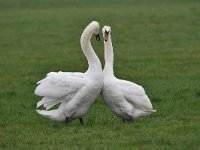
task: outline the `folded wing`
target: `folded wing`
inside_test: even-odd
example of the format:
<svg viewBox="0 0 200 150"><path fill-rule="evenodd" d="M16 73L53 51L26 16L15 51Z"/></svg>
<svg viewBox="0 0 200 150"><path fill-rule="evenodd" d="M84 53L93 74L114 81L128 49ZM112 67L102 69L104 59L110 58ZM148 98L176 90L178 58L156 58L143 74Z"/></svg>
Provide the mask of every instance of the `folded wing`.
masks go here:
<svg viewBox="0 0 200 150"><path fill-rule="evenodd" d="M117 80L118 85L126 100L134 105L134 107L141 109L153 109L152 106L151 102L147 95L146 95L144 90L143 87L132 82L127 81L123 80L119 80L118 78L118 82Z"/></svg>

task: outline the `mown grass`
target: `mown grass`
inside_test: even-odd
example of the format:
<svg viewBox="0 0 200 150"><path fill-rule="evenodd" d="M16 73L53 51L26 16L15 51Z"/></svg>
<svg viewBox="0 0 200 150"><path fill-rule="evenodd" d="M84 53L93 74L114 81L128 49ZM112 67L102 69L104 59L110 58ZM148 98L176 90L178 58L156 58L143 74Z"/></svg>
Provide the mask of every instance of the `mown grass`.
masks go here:
<svg viewBox="0 0 200 150"><path fill-rule="evenodd" d="M0 0L0 111L0 149L114 149L200 149L200 112L199 108L200 104L200 11L200 2L196 0L168 0L164 1L154 0L140 0L109 1L103 0L99 1L85 0L87 1L69 0L42 0L29 1L23 0L14 1L10 0ZM142 118L132 123L124 123L118 118L111 114L100 98L98 98L85 117L85 125L81 127L78 120L73 122L66 126L62 124L45 119L39 116L35 111L35 107L37 102L40 98L34 95L35 83L46 75L49 71L80 71L84 72L87 68L87 63L85 58L81 51L79 40L83 29L91 20L98 20L102 27L106 24L112 26L112 37L115 50L115 73L117 77L133 81L143 86L152 101L153 105L157 112L149 117ZM103 43L93 40L92 43L98 55L103 63Z"/></svg>

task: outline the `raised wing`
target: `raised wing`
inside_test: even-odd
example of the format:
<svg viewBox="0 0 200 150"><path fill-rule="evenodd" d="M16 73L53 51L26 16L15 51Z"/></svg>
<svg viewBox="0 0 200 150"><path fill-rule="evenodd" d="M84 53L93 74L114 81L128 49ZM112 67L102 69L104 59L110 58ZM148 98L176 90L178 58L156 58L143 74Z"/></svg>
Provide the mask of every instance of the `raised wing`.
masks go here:
<svg viewBox="0 0 200 150"><path fill-rule="evenodd" d="M63 100L68 101L75 95L78 90L84 86L86 82L84 79L84 73L80 73L62 72L51 72L47 74L47 77L39 81L37 84L39 84L35 90L35 94L39 96L43 96L43 99L37 103L37 107L39 107L42 105L48 109L52 107Z"/></svg>
<svg viewBox="0 0 200 150"><path fill-rule="evenodd" d="M117 81L118 85L124 96L126 100L134 105L134 107L142 109L152 109L152 105L150 101L150 100L145 93L145 92L142 86L135 84L135 83L123 80L119 80L119 78Z"/></svg>
<svg viewBox="0 0 200 150"><path fill-rule="evenodd" d="M64 72L60 71L58 72L51 72L47 74L47 77L37 82L37 84L39 84L43 83L47 80L49 79L58 80L56 79L61 80L62 80L62 77L65 77L63 78L67 77L71 77L84 78L84 73L78 72Z"/></svg>

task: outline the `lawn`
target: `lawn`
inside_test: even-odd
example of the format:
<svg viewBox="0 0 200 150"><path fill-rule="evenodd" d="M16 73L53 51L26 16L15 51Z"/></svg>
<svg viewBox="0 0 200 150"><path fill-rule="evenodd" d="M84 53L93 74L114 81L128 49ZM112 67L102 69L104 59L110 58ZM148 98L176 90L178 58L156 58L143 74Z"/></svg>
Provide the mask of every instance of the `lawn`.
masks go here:
<svg viewBox="0 0 200 150"><path fill-rule="evenodd" d="M136 149L188 149L200 149L200 1L196 0L112 0L101 0L97 1L87 0L83 1L73 0L0 0L0 122L0 149L105 149L125 149L129 150ZM117 77L131 81L143 86L151 100L153 105L157 112L147 117L139 119L132 123L124 123L110 112L99 96L96 101L84 117L85 125L81 126L78 120L66 125L46 119L38 115L35 110L36 103L41 99L33 94L37 81L45 77L46 74L51 71L73 71L84 72L87 68L87 63L79 44L80 36L85 26L93 20L98 20L102 28L105 24L112 26L112 36L115 53L115 73ZM93 39L92 44L102 63L104 65L103 50L103 42L98 42Z"/></svg>

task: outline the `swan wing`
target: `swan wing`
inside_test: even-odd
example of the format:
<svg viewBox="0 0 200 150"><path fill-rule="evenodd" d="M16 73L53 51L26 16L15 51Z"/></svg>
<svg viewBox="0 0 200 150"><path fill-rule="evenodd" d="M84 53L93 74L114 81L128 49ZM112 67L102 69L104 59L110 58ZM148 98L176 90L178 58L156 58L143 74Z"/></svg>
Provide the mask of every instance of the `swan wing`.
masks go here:
<svg viewBox="0 0 200 150"><path fill-rule="evenodd" d="M78 72L64 72L58 71L60 72L51 72L47 74L47 77L37 82L37 84L39 84L43 83L47 80L51 79L56 80L56 79L60 80L62 80L62 76L63 77L65 78L66 77L71 77L84 78L84 73ZM59 75L59 79L58 78Z"/></svg>
<svg viewBox="0 0 200 150"><path fill-rule="evenodd" d="M120 89L122 92L126 100L134 105L134 107L145 109L152 109L152 105L149 98L148 97L145 93L145 91L142 86L136 84L132 82L124 80L120 80L118 79L117 81Z"/></svg>
<svg viewBox="0 0 200 150"><path fill-rule="evenodd" d="M44 96L42 97L48 98L48 100L44 100L47 104L47 102L52 104L52 102L56 100L65 98L70 99L80 88L84 86L86 82L84 79L84 73L77 73L59 72L51 72L47 74L46 78L43 79L38 82L38 84L39 84L35 90L35 94L39 96Z"/></svg>

